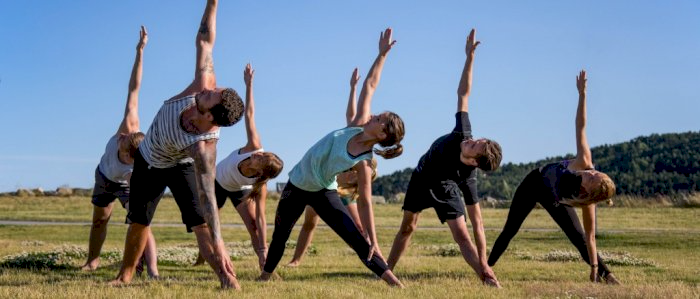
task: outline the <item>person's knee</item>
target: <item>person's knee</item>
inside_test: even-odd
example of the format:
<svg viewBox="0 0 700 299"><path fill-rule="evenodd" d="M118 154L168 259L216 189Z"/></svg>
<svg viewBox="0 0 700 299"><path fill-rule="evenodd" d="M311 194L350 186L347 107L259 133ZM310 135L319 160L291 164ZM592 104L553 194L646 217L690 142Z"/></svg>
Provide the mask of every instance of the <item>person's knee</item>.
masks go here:
<svg viewBox="0 0 700 299"><path fill-rule="evenodd" d="M307 232L311 231L315 229L317 225L317 222L315 221L305 221L302 225L302 230L303 230Z"/></svg>
<svg viewBox="0 0 700 299"><path fill-rule="evenodd" d="M411 223L410 223L403 225L402 226L399 232L399 234L405 237L408 237L412 235L415 231L417 227L417 223L413 222Z"/></svg>
<svg viewBox="0 0 700 299"><path fill-rule="evenodd" d="M470 244L471 242L471 240L469 236L466 232L460 232L462 231L453 233L453 240L459 244Z"/></svg>
<svg viewBox="0 0 700 299"><path fill-rule="evenodd" d="M101 215L99 215L93 218L93 224L96 225L106 225L109 221L111 217L111 215L105 214Z"/></svg>

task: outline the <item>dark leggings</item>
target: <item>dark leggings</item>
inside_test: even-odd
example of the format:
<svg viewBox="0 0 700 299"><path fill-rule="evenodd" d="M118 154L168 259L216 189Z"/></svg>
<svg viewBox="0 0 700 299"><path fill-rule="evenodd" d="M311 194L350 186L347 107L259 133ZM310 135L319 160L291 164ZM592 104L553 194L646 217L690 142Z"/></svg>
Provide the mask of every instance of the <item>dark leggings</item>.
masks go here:
<svg viewBox="0 0 700 299"><path fill-rule="evenodd" d="M275 226L264 268L265 272L272 273L281 259L284 252L286 243L296 222L305 210L306 205L311 206L324 222L340 236L355 251L362 262L377 275L381 276L388 268L384 260L375 253L370 260L365 260L369 253L370 245L359 231L339 197L337 191L325 189L315 192L310 192L297 188L288 182L283 192L277 208L275 219Z"/></svg>
<svg viewBox="0 0 700 299"><path fill-rule="evenodd" d="M581 256L586 263L590 264L585 238L584 232L577 215L573 207L561 204L557 204L547 190L543 183L542 176L537 168L527 175L518 187L513 198L505 226L496 241L489 256L488 263L491 266L495 265L501 255L506 249L511 240L516 234L524 221L529 214L535 207L537 202L539 202L564 232L573 245L577 248ZM598 253L598 274L604 278L610 271Z"/></svg>

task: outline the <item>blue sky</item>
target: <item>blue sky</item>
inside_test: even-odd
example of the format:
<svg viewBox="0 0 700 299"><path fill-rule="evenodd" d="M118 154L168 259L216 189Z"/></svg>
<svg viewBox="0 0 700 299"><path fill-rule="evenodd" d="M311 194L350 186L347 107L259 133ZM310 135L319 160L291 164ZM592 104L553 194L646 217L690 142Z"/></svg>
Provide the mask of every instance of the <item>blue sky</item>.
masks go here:
<svg viewBox="0 0 700 299"><path fill-rule="evenodd" d="M391 25L397 43L386 63L382 79L374 99L373 113L390 110L400 114L406 123L405 152L400 158L379 161L380 176L414 165L434 139L452 129L456 104L456 89L465 58L464 42L470 28L477 28L477 39L483 41L476 53L470 111L475 136L493 138L502 144L505 162L526 162L575 151L574 120L577 97L574 78L581 68L588 70L588 135L591 146L615 143L654 133L697 131L700 127L700 71L700 1L418 1L220 1L217 38L214 55L218 84L244 91L242 69L250 61L256 70L255 87L258 126L264 147L285 159L286 169L276 181L286 181L288 172L314 142L331 130L342 127L351 71L359 66L363 79L376 54L379 32ZM62 185L91 188L93 173L109 137L115 132L121 120L140 25L148 26L149 42L145 50L143 83L140 96L141 130L146 131L161 102L180 92L194 78L194 39L205 1L85 1L26 0L0 2L0 36L4 37L0 54L0 127L5 128L0 149L0 191L39 187L50 190ZM218 150L220 159L246 142L242 124L222 129Z"/></svg>

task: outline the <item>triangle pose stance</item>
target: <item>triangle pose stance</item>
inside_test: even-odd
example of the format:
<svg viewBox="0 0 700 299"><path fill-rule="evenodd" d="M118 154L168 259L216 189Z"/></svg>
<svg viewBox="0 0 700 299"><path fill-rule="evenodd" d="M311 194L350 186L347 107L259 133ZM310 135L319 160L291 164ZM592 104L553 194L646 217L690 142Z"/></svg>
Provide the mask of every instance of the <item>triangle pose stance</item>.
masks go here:
<svg viewBox="0 0 700 299"><path fill-rule="evenodd" d="M496 240L487 263L493 267L506 249L511 240L517 233L523 222L535 206L539 202L563 231L582 256L583 260L590 265L590 281L600 282L602 277L608 284L620 284L597 252L595 233L595 207L598 202L605 201L613 197L615 193L615 184L607 175L594 169L591 152L587 141L586 130L586 72L582 70L576 78L576 85L578 90L579 98L575 123L577 153L575 159L551 163L533 170L525 177L516 190L511 205L504 228ZM583 230L580 223L574 207L582 208Z"/></svg>
<svg viewBox="0 0 700 299"><path fill-rule="evenodd" d="M144 136L139 127L138 104L139 93L142 79L143 59L143 53L148 40L148 36L145 27L141 26L139 42L136 47L136 55L130 78L126 106L124 116L116 134L111 137L106 146L105 151L95 171L95 182L92 195L93 217L89 240L89 245L87 262L80 268L85 271L92 271L98 268L100 261L100 253L107 234L107 226L112 214L115 199L119 199L121 206L128 210L128 202L130 191L129 183L132 174L135 154ZM147 243L142 260L146 262L149 277L158 278L156 246L154 236L149 233L147 237Z"/></svg>
<svg viewBox="0 0 700 299"><path fill-rule="evenodd" d="M216 148L220 127L232 126L241 119L244 108L243 102L234 89L217 88L212 53L215 40L217 0L208 0L202 18L196 38L196 67L193 82L180 93L166 101L161 106L135 156L134 168L131 180L131 190L127 219L131 222L126 237L123 261L119 275L109 284L118 285L129 283L133 277L138 259L146 246L147 236L151 234L150 225L153 215L166 187L170 189L179 208L188 232L194 231L200 251L219 278L222 288L240 288L229 255L224 246L219 219L214 186L215 176Z"/></svg>
<svg viewBox="0 0 700 299"><path fill-rule="evenodd" d="M219 212L225 204L229 197L234 207L242 219L251 237L251 243L258 257L261 270L267 254L265 209L267 193L267 181L278 176L283 169L283 161L275 154L264 150L255 123L255 108L253 96L253 87L254 71L249 63L243 72L246 86L245 122L247 135L247 141L246 145L232 152L216 166L215 191ZM204 259L200 253L195 265L204 264Z"/></svg>
<svg viewBox="0 0 700 299"><path fill-rule="evenodd" d="M473 140L468 111L468 102L471 89L473 60L476 48L481 43L475 40L475 30L472 29L466 41L466 60L458 88L458 98L456 118L456 124L452 132L436 139L425 154L421 157L411 176L402 208L404 212L402 223L394 240L388 261L389 268L393 270L409 243L411 237L417 226L420 212L428 208L434 208L441 222L447 222L454 239L458 244L463 257L485 284L500 287L498 280L487 263L486 243L476 186L476 167L487 172L498 168L502 158L500 144L488 139ZM473 227L477 247L472 243L465 221L465 206ZM464 195L464 203L461 199L459 189Z"/></svg>
<svg viewBox="0 0 700 299"><path fill-rule="evenodd" d="M365 233L359 214L357 206L358 190L358 175L357 171L351 168L337 175L338 193L343 204L360 232L364 235ZM298 238L293 258L287 265L289 267L295 267L299 265L303 256L311 242L314 230L319 220L319 216L311 206L307 206L304 213L305 217ZM356 114L356 86L360 78L357 67L355 68L351 77L350 84L350 92L346 114L347 125L349 126L354 119ZM371 175L371 181L375 180L377 176L377 160L373 157L370 164L372 170Z"/></svg>
<svg viewBox="0 0 700 299"><path fill-rule="evenodd" d="M379 250L374 223L371 195L371 162L374 144L387 148L382 150L374 149L374 152L386 158L393 158L401 154L403 149L400 143L404 135L404 125L399 116L391 112L385 112L378 115L370 115L371 100L379 82L384 63L389 52L395 43L392 39L392 31L390 27L380 34L379 52L368 74L359 97L358 111L353 121L345 128L332 131L311 147L289 173L289 180L284 189L276 211L275 226L265 265L259 279L268 281L283 255L286 243L296 222L302 214L306 206L310 205L321 218L349 245L353 248L362 262L377 275L390 285L403 286L387 266ZM370 242L365 237L358 229L338 197L336 175L352 167L358 172L359 192L358 208L363 225Z"/></svg>

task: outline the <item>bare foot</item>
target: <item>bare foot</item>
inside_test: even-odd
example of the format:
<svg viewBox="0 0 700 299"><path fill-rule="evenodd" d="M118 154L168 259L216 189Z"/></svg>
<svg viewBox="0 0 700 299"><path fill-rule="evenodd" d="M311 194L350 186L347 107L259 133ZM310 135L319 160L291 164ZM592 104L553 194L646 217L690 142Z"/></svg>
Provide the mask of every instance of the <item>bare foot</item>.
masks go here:
<svg viewBox="0 0 700 299"><path fill-rule="evenodd" d="M83 271L89 272L94 271L98 268L99 264L99 259L93 259L93 260L86 262L80 269Z"/></svg>
<svg viewBox="0 0 700 299"><path fill-rule="evenodd" d="M381 275L381 279L385 281L388 284L393 287L404 288L404 286L393 273L391 270L387 270Z"/></svg>
<svg viewBox="0 0 700 299"><path fill-rule="evenodd" d="M268 273L264 271L262 271L261 275L255 280L258 281L273 281L282 280L282 279L276 272L270 273Z"/></svg>
<svg viewBox="0 0 700 299"><path fill-rule="evenodd" d="M204 265L206 262L204 258L203 258L201 254L199 255L198 255L197 259L193 265L191 266L197 266Z"/></svg>
<svg viewBox="0 0 700 299"><path fill-rule="evenodd" d="M501 286L499 282L496 278L488 277L484 279L483 283L488 286L497 288L501 288Z"/></svg>
<svg viewBox="0 0 700 299"><path fill-rule="evenodd" d="M118 278L106 283L109 285L107 286L116 287L124 287L128 285L128 283L123 281L119 278Z"/></svg>
<svg viewBox="0 0 700 299"><path fill-rule="evenodd" d="M293 260L287 264L286 267L298 267L300 265L300 261L296 260Z"/></svg>
<svg viewBox="0 0 700 299"><path fill-rule="evenodd" d="M613 285L621 285L621 282L612 274L614 273L609 273L604 277L606 284Z"/></svg>
<svg viewBox="0 0 700 299"><path fill-rule="evenodd" d="M236 277L232 275L227 274L225 278L221 280L221 288L224 289L229 289L240 290L241 288L239 283Z"/></svg>

